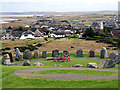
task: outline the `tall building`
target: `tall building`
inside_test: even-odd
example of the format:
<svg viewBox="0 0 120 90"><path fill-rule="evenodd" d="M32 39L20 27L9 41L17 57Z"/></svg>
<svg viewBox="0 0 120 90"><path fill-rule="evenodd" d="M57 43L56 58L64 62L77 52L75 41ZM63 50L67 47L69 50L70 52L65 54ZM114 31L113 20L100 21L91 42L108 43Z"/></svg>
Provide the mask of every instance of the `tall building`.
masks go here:
<svg viewBox="0 0 120 90"><path fill-rule="evenodd" d="M118 28L120 28L120 0L118 3Z"/></svg>
<svg viewBox="0 0 120 90"><path fill-rule="evenodd" d="M100 22L100 30L103 30L104 29L103 22Z"/></svg>

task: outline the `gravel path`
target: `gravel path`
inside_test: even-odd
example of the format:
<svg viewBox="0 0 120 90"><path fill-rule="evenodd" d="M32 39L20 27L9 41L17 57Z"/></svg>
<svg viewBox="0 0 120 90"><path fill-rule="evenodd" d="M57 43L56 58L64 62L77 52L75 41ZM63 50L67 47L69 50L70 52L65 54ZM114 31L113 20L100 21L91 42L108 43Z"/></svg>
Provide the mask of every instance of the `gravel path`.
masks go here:
<svg viewBox="0 0 120 90"><path fill-rule="evenodd" d="M105 76L91 75L87 75L73 74L47 74L43 75L37 74L32 74L32 72L36 71L51 70L59 70L63 69L74 70L88 70L99 71L114 72L118 72L118 69L98 69L84 68L75 68L69 67L71 68L67 67L61 67L59 68L55 67L52 67L48 68L31 68L27 69L19 70L12 72L16 75L18 75L28 77L42 78L49 79L54 79L69 80L118 80L118 76L117 75L115 76Z"/></svg>
<svg viewBox="0 0 120 90"><path fill-rule="evenodd" d="M114 72L118 72L118 69L103 69L87 68L81 68L65 67L50 67L48 68L31 68L27 69L19 70L12 72L16 75L18 75L28 77L42 78L49 79L54 79L69 80L118 80L118 76L117 75L115 76L104 76L92 75L88 75L72 74L49 74L41 75L37 74L33 74L31 73L35 71L50 70L59 70L63 69L74 70L86 70L99 71ZM102 68L105 62L105 60L103 59L94 58L78 57L70 57L73 58L78 58L83 59L94 60L99 61L102 63L98 66ZM36 59L34 60L30 60L30 62L37 61L42 61L47 59ZM16 64L21 66L22 65L24 61L20 62Z"/></svg>

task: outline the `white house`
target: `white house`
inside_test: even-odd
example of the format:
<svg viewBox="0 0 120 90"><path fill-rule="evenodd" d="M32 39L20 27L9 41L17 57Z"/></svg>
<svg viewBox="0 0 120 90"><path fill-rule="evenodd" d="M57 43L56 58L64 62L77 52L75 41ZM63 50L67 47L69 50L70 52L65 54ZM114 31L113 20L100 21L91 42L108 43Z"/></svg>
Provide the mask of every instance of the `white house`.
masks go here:
<svg viewBox="0 0 120 90"><path fill-rule="evenodd" d="M51 33L53 34L50 34L50 37L55 37L55 34Z"/></svg>
<svg viewBox="0 0 120 90"><path fill-rule="evenodd" d="M72 34L71 30L65 30L64 32L65 36L71 36Z"/></svg>
<svg viewBox="0 0 120 90"><path fill-rule="evenodd" d="M8 33L6 33L2 38L1 36L1 40L14 39L15 39L17 38Z"/></svg>
<svg viewBox="0 0 120 90"><path fill-rule="evenodd" d="M27 25L26 24L25 28L29 28L31 26Z"/></svg>
<svg viewBox="0 0 120 90"><path fill-rule="evenodd" d="M23 32L21 37L19 38L21 39L34 38L35 38L34 35L34 33L30 31L27 31Z"/></svg>
<svg viewBox="0 0 120 90"><path fill-rule="evenodd" d="M65 37L65 35L61 33L54 33L50 34L50 37Z"/></svg>
<svg viewBox="0 0 120 90"><path fill-rule="evenodd" d="M43 38L43 34L37 29L34 33L34 37L37 38Z"/></svg>

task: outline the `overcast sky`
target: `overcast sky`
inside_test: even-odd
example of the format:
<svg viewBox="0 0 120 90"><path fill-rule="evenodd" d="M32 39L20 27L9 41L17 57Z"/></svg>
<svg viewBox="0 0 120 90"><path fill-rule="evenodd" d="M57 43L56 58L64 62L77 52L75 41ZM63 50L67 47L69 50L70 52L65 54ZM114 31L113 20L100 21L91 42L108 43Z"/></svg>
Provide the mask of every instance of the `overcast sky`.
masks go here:
<svg viewBox="0 0 120 90"><path fill-rule="evenodd" d="M24 12L37 11L50 11L65 12L71 12L76 11L74 12L81 11L94 11L109 10L117 10L118 8L117 9L118 5L118 1L120 0L0 0L1 7L0 11L7 12L7 11L10 12L22 12L26 11Z"/></svg>

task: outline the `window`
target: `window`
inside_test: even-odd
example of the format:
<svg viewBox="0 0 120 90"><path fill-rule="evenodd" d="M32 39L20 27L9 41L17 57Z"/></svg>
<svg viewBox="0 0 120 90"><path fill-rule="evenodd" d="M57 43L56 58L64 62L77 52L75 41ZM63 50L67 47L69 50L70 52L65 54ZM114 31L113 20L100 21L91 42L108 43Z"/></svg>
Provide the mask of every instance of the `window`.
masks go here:
<svg viewBox="0 0 120 90"><path fill-rule="evenodd" d="M25 37L29 35L26 35L28 34L24 35Z"/></svg>

